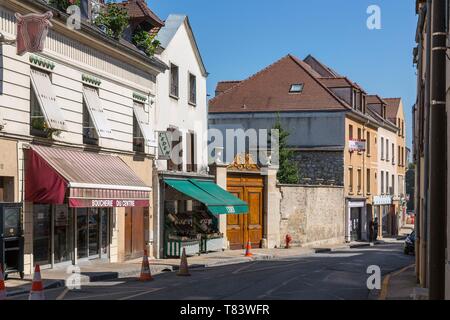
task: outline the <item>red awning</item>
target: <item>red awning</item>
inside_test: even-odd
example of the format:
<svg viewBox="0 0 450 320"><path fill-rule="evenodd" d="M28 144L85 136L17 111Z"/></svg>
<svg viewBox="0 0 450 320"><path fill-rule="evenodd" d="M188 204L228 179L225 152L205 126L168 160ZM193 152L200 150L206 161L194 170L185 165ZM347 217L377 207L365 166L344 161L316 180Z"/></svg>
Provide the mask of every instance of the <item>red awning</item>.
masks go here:
<svg viewBox="0 0 450 320"><path fill-rule="evenodd" d="M123 160L116 156L106 155L62 148L38 146L34 145L26 151L25 201L44 204L63 204L67 201L70 207L149 207L150 188L127 166Z"/></svg>

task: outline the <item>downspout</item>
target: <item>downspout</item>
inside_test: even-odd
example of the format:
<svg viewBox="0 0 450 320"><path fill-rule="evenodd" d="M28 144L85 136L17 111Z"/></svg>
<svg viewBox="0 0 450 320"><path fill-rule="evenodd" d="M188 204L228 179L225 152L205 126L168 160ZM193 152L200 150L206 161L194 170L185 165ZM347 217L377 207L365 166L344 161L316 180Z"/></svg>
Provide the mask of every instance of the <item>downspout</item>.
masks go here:
<svg viewBox="0 0 450 320"><path fill-rule="evenodd" d="M429 237L429 296L430 300L441 300L445 299L445 273L446 227L446 142L445 138L447 133L446 126L446 73L445 69L446 59L446 40L447 36L445 24L445 16L446 0L434 0L432 3L432 28L431 79L430 134L430 161L429 212L430 220L429 226L430 230Z"/></svg>

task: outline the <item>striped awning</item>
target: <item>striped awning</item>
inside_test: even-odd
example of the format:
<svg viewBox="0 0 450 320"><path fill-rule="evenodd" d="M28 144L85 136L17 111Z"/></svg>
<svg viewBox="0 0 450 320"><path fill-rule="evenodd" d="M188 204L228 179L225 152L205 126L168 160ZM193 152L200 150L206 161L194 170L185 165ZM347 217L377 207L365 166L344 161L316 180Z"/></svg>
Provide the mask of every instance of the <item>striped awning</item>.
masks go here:
<svg viewBox="0 0 450 320"><path fill-rule="evenodd" d="M151 188L146 185L120 157L64 148L33 145L26 153L25 194L26 201L44 204L63 204L68 202L70 207L148 207Z"/></svg>

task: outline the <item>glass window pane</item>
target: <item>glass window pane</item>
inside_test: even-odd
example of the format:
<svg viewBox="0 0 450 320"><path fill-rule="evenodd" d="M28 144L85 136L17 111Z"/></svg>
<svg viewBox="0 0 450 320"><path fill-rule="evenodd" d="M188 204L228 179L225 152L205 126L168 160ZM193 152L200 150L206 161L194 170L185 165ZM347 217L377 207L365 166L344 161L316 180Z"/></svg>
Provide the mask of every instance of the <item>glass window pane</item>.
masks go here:
<svg viewBox="0 0 450 320"><path fill-rule="evenodd" d="M42 265L51 264L51 205L34 205L33 208L33 260L34 264L38 264Z"/></svg>

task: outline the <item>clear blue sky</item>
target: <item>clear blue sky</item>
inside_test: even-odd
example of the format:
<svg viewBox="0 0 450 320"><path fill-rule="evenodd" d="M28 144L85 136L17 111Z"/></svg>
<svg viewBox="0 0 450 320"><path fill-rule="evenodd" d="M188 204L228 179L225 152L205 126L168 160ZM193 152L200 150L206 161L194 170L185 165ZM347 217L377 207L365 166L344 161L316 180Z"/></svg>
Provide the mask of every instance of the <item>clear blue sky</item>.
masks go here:
<svg viewBox="0 0 450 320"><path fill-rule="evenodd" d="M213 97L216 83L221 80L237 80L244 79L289 53L302 58L311 53L341 74L346 76L359 84L370 94L376 93L383 97L402 97L407 119L408 146L411 140L411 108L414 103L416 93L415 70L412 63L412 51L415 44L415 31L417 19L415 13L415 1L409 0L279 0L275 1L261 0L147 0L148 4L163 20L171 13L181 13L189 15L200 50L210 75L208 81L208 93ZM382 30L370 30L366 27L367 7L373 3L381 7Z"/></svg>

